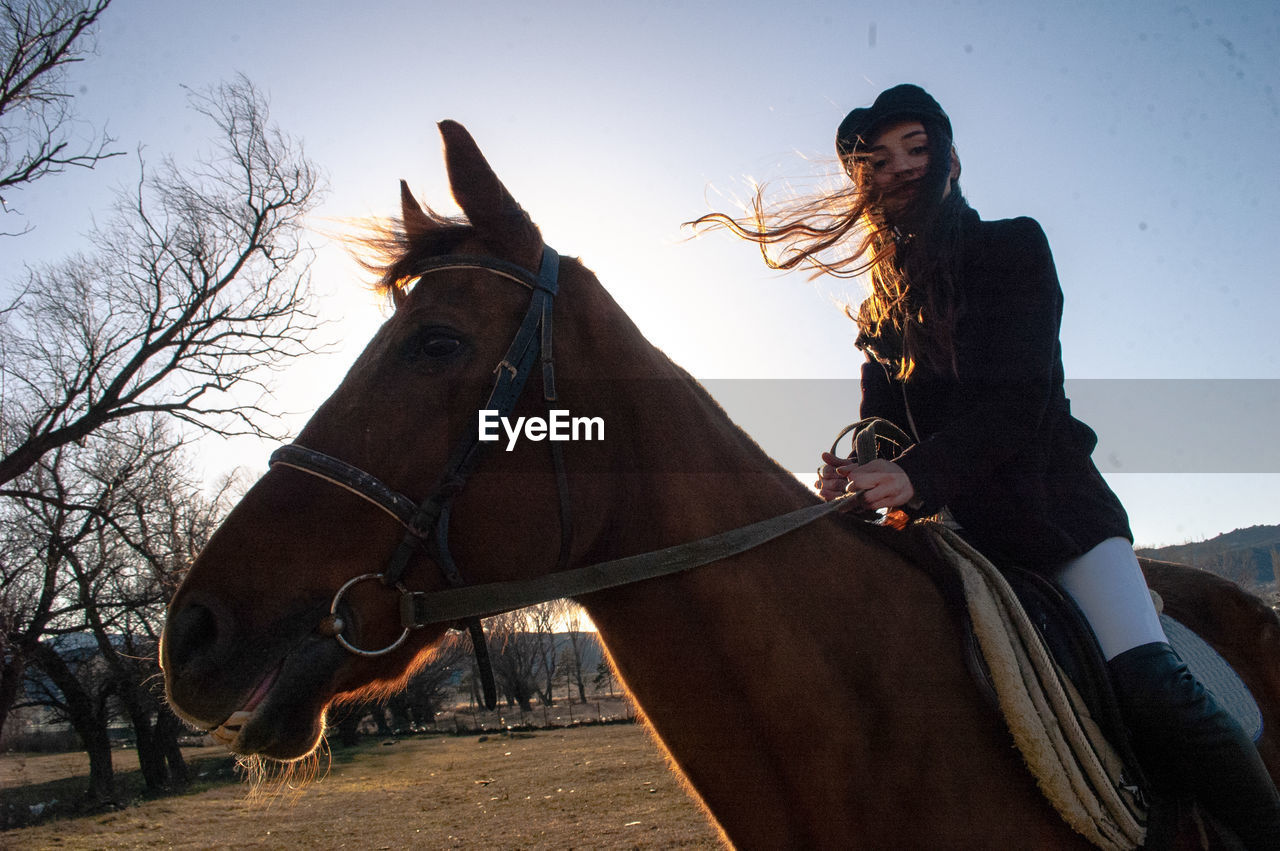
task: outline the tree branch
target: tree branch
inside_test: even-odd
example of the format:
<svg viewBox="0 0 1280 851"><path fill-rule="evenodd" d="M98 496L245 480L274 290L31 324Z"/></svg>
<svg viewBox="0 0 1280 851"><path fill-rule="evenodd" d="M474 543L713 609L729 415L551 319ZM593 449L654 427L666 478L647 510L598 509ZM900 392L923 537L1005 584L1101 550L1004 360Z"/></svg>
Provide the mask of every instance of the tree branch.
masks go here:
<svg viewBox="0 0 1280 851"><path fill-rule="evenodd" d="M113 220L93 236L99 252L31 271L0 369L0 378L9 388L0 440L0 485L14 480L51 450L82 439L120 418L161 411L198 427L223 434L248 433L271 436L270 414L257 405L231 402L237 387L265 387L261 376L284 361L315 350L306 340L319 325L310 309L310 251L301 242L302 219L318 199L320 177L295 143L268 123L266 102L248 80L242 78L191 97L192 107L211 120L223 135L216 155L186 171L167 159L153 176L142 170L134 193L119 199Z"/></svg>
<svg viewBox="0 0 1280 851"><path fill-rule="evenodd" d="M109 5L111 0L0 0L0 190L19 188L71 167L93 168L99 161L123 154L109 149L115 140L104 133L72 147L73 97L67 87L67 68L94 50L92 33L99 18ZM7 205L0 204L5 212L11 212Z"/></svg>

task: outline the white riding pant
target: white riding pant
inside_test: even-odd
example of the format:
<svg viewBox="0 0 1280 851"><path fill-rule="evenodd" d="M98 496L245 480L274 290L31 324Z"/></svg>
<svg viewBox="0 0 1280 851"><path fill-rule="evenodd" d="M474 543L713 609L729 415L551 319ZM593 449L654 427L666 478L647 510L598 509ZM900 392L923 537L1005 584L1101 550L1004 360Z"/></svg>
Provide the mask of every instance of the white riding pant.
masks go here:
<svg viewBox="0 0 1280 851"><path fill-rule="evenodd" d="M1059 585L1073 598L1092 628L1100 644L1105 659L1109 661L1123 652L1145 644L1168 641L1161 624L1131 544L1125 538L1115 537L1103 541L1088 552L1065 563L1054 576Z"/></svg>

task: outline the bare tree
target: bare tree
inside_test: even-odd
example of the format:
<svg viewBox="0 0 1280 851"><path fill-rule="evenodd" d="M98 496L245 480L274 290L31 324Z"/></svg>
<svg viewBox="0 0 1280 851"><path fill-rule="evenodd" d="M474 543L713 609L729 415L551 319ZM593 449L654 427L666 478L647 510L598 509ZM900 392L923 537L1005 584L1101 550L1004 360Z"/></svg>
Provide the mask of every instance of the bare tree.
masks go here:
<svg viewBox="0 0 1280 851"><path fill-rule="evenodd" d="M1206 556L1201 564L1197 565L1213 572L1235 583L1251 593L1260 593L1261 586L1258 568L1253 551L1246 548L1229 548L1222 546L1217 553Z"/></svg>
<svg viewBox="0 0 1280 851"><path fill-rule="evenodd" d="M155 415L110 423L82 444L59 447L17 482L24 490L2 505L6 530L25 529L25 549L15 541L0 584L0 597L10 622L7 655L21 667L35 667L51 683L62 708L90 756L91 798L109 800L112 774L105 734L108 696L134 727L138 759L148 788L158 789L186 783L186 768L176 742L181 727L163 703L156 652L165 603L191 555L207 540L226 502L201 496L182 452L182 441L162 417Z"/></svg>
<svg viewBox="0 0 1280 851"><path fill-rule="evenodd" d="M584 652L590 640L582 630L582 621L583 611L580 605L571 600L563 600L560 622L564 628L569 646L562 655L564 662L566 683L576 687L579 703L587 703L584 667Z"/></svg>
<svg viewBox="0 0 1280 851"><path fill-rule="evenodd" d="M74 496L59 492L59 485L48 472L48 466L61 464L60 452L54 452L40 466L26 475L22 484L31 497L0 500L0 537L4 550L0 565L0 653L4 660L0 671L0 727L18 696L28 665L37 657L42 639L61 634L74 604L70 603L71 583L65 572L61 546L87 535L91 527L75 516L76 510L95 511L93 505L77 505Z"/></svg>
<svg viewBox="0 0 1280 851"><path fill-rule="evenodd" d="M55 709L73 727L90 759L88 797L97 804L113 800L113 773L108 732L115 681L101 659L91 638L79 634L75 585L67 570L67 553L92 538L101 501L83 500L81 494L69 489L63 474L70 453L60 450L48 455L21 483L39 498L4 501L3 529L10 545L0 582L0 601L6 620L4 680L0 680L0 721L20 696L19 685L26 684L26 700L17 705L39 704Z"/></svg>
<svg viewBox="0 0 1280 851"><path fill-rule="evenodd" d="M470 652L468 644L457 635L449 635L434 650L429 660L419 667L402 690L383 700L362 700L331 707L326 718L326 726L336 728L338 744L347 748L359 743L362 727L367 720L372 720L380 736L391 736L420 732L435 725L435 720L450 690L451 683L458 678Z"/></svg>
<svg viewBox="0 0 1280 851"><path fill-rule="evenodd" d="M397 728L415 731L424 729L435 724L435 717L443 706L451 683L467 659L469 649L464 641L456 635L450 634L436 649L429 660L414 675L404 690L388 699L388 708Z"/></svg>
<svg viewBox="0 0 1280 851"><path fill-rule="evenodd" d="M68 68L94 49L93 34L96 22L111 0L0 0L0 210L9 213L5 190L17 189L73 166L91 168L101 160L123 153L108 150L114 141L104 133L94 133L88 138L77 138L77 122L67 78Z"/></svg>
<svg viewBox="0 0 1280 851"><path fill-rule="evenodd" d="M185 785L189 776L176 740L181 728L163 700L158 662L158 646L165 605L191 557L207 541L224 506L221 501L203 498L182 451L184 442L156 415L114 423L95 436L94 451L78 471L84 487L102 508L93 517L94 535L64 553L77 594L77 621L95 641L97 650L114 679L116 697L134 729L137 754L146 786L153 790Z"/></svg>
<svg viewBox="0 0 1280 851"><path fill-rule="evenodd" d="M53 449L82 439L113 420L159 411L217 434L271 434L269 413L261 406L265 374L309 350L307 339L317 324L310 311L310 252L301 242L303 217L318 199L318 173L295 142L268 123L267 102L246 78L190 95L191 108L208 118L218 130L215 152L188 170L165 158L153 175L143 168L134 192L121 196L110 220L93 234L94 251L28 271L18 299L0 318L0 485L8 484Z"/></svg>
<svg viewBox="0 0 1280 851"><path fill-rule="evenodd" d="M545 707L554 703L554 685L559 657L557 645L556 627L564 607L564 601L553 600L531 606L519 612L530 635L536 654L536 665L541 685L537 688L538 696Z"/></svg>
<svg viewBox="0 0 1280 851"><path fill-rule="evenodd" d="M615 674L611 665L607 657L602 656L597 665L596 674L593 681L598 691L602 686L607 688L609 697L614 697L615 691Z"/></svg>
<svg viewBox="0 0 1280 851"><path fill-rule="evenodd" d="M114 692L115 680L92 648L54 639L38 643L31 654L32 668L27 671L28 690L31 700L24 705L39 705L55 710L56 715L72 726L89 758L89 777L85 794L89 802L96 805L115 801L114 775L109 728L113 715L111 700Z"/></svg>
<svg viewBox="0 0 1280 851"><path fill-rule="evenodd" d="M532 698L537 691L536 672L539 656L537 643L528 629L522 610L502 614L486 619L486 636L496 686L505 697L509 706L518 704L522 711L532 711Z"/></svg>

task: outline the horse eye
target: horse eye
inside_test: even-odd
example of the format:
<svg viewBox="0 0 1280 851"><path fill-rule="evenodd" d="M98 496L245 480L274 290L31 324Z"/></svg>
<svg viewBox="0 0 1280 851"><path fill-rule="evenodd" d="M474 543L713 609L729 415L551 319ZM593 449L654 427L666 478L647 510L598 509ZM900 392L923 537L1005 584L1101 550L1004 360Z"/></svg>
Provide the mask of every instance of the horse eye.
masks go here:
<svg viewBox="0 0 1280 851"><path fill-rule="evenodd" d="M440 360L448 357L459 351L462 346L462 341L450 332L440 329L423 329L412 337L406 347L405 354L410 360Z"/></svg>

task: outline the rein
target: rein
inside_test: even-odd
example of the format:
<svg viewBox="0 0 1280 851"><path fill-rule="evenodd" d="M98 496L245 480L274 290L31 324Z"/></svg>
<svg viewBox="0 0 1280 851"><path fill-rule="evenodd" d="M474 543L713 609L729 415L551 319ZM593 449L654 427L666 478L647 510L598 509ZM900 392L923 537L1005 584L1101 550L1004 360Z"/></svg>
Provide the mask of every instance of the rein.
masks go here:
<svg viewBox="0 0 1280 851"><path fill-rule="evenodd" d="M336 615L337 605L348 589L365 580L381 579L401 592L400 610L403 633L391 646L375 652L353 648L338 634L343 646L361 655L378 656L398 647L413 629L475 617L483 617L566 597L574 597L685 571L745 552L815 521L828 514L847 509L857 502L858 494L850 493L820 504L811 505L741 527L663 549L548 574L531 579L489 583L428 592L412 592L399 583L386 582L385 574L366 573L349 580L335 597L330 613ZM309 457L308 466L294 464L291 460L299 446L282 446L272 457L272 463L297 468L344 488L387 512L408 527L407 513L416 510L414 503L358 468L312 450L305 450ZM354 487L355 481L368 480L368 490Z"/></svg>
<svg viewBox="0 0 1280 851"><path fill-rule="evenodd" d="M577 596L681 572L745 552L827 515L860 503L856 493L687 543L566 571L572 537L567 481L560 443L549 441L557 482L561 528L560 556L556 571L535 579L468 585L454 562L447 541L452 501L465 485L482 448L478 432L454 445L444 470L428 497L419 504L358 467L295 443L276 448L268 465L289 467L328 482L367 501L394 518L406 532L383 573L363 573L347 581L335 595L320 629L351 653L371 658L399 649L413 630L445 623L460 623L470 633L488 708L496 706L496 689L480 617L561 598ZM434 272L461 269L482 269L531 289L530 305L502 361L494 368L495 379L484 410L497 410L503 418L512 412L536 363L541 365L544 404L556 401L552 347L552 307L558 287L559 254L544 245L538 276L506 261L480 256L445 256L427 262L418 277ZM348 591L357 584L375 580L399 593L402 633L390 644L375 651L357 647L347 639L339 607ZM451 587L433 592L410 592L401 577L417 551L425 549Z"/></svg>
<svg viewBox="0 0 1280 851"><path fill-rule="evenodd" d="M501 582L433 592L403 592L401 599L401 620L407 630L470 616L484 616L529 606L555 599L578 596L681 572L743 553L828 515L857 504L857 494L846 494L831 501L809 506L748 525L679 545L530 579Z"/></svg>

